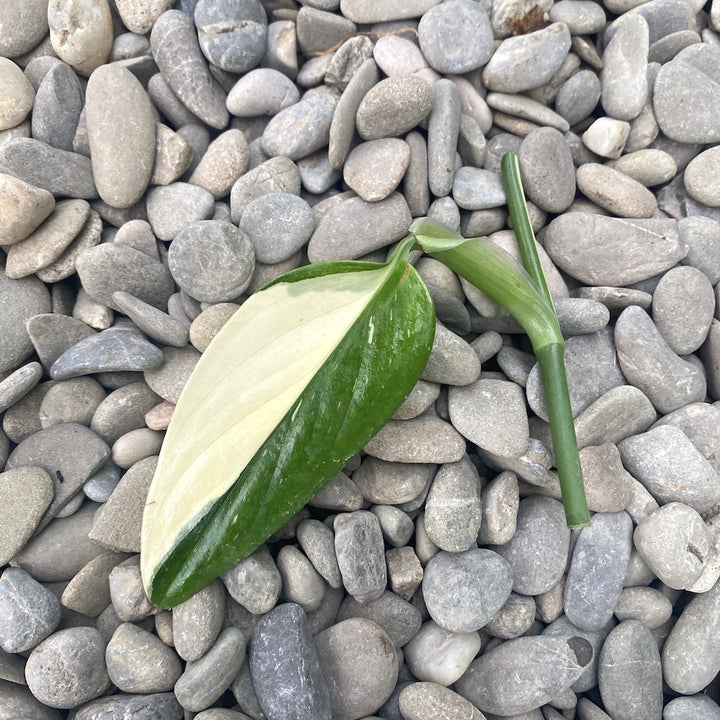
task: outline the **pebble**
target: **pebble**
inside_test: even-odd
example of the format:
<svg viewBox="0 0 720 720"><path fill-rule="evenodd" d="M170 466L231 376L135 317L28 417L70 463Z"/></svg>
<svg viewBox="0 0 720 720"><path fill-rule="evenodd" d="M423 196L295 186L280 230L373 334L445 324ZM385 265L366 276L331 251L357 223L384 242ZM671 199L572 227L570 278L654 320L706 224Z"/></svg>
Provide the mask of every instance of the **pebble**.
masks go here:
<svg viewBox="0 0 720 720"><path fill-rule="evenodd" d="M280 156L268 160L247 172L235 182L231 190L230 199L232 221L237 224L247 206L252 200L265 194L282 192L299 195L301 183L298 167L293 161L286 157Z"/></svg>
<svg viewBox="0 0 720 720"><path fill-rule="evenodd" d="M468 669L455 685L455 689L481 711L505 716L526 713L545 704L555 698L577 680L592 657L592 649L589 642L581 637L563 637L541 636L537 637L522 637L507 641L485 652L470 665ZM507 677L513 677L517 682L507 683Z"/></svg>
<svg viewBox="0 0 720 720"><path fill-rule="evenodd" d="M577 169L577 181L578 189L589 199L618 217L645 218L653 217L657 210L657 202L654 196L645 186L616 169L595 163L586 163Z"/></svg>
<svg viewBox="0 0 720 720"><path fill-rule="evenodd" d="M98 541L107 548L120 552L139 552L142 514L149 487L157 462L157 457L148 457L136 463L124 473L108 501L104 503L94 518L89 534L89 539Z"/></svg>
<svg viewBox="0 0 720 720"><path fill-rule="evenodd" d="M600 100L601 90L601 84L596 74L587 68L576 73L564 82L557 95L555 102L555 109L558 114L565 118L569 125L573 126L588 118Z"/></svg>
<svg viewBox="0 0 720 720"><path fill-rule="evenodd" d="M624 587L615 607L614 613L620 622L631 619L638 620L651 630L658 628L666 622L672 615L672 602L660 591L650 587Z"/></svg>
<svg viewBox="0 0 720 720"><path fill-rule="evenodd" d="M410 149L405 141L395 138L385 138L362 143L351 151L344 164L343 177L345 183L365 201L374 202L385 199L395 190L400 183L410 162Z"/></svg>
<svg viewBox="0 0 720 720"><path fill-rule="evenodd" d="M720 194L717 189L720 182L720 177L717 176L716 165L718 154L715 148L709 148L692 159L686 168L683 177L683 182L688 193L696 200L705 205L715 207L720 205Z"/></svg>
<svg viewBox="0 0 720 720"><path fill-rule="evenodd" d="M513 472L502 472L495 477L483 488L481 497L482 507L482 520L478 537L478 541L483 544L502 545L509 541L515 533L519 500L519 494L517 478Z"/></svg>
<svg viewBox="0 0 720 720"><path fill-rule="evenodd" d="M621 172L648 187L665 183L672 179L677 173L677 165L673 156L662 150L647 148L624 154L619 159L608 162L608 166Z"/></svg>
<svg viewBox="0 0 720 720"><path fill-rule="evenodd" d="M429 537L440 549L452 552L461 552L469 549L476 539L481 525L482 512L479 474L466 455L459 463L443 465L436 474L425 503L425 526Z"/></svg>
<svg viewBox="0 0 720 720"><path fill-rule="evenodd" d="M603 67L601 73L602 90L601 103L608 116L618 120L631 121L639 115L648 97L647 69L649 45L649 30L647 21L641 14L628 14L617 26L603 53Z"/></svg>
<svg viewBox="0 0 720 720"><path fill-rule="evenodd" d="M47 9L43 1L32 1L31 2L15 3L6 5L0 13L0 25L3 29L0 45L0 55L6 58L14 58L24 55L32 50L41 42L47 33ZM7 30L12 27L12 31Z"/></svg>
<svg viewBox="0 0 720 720"><path fill-rule="evenodd" d="M365 510L359 510L351 513L344 513L337 515L334 522L336 555L344 586L350 595L360 602L366 602L376 599L384 592L387 581L387 572L384 560L384 546L382 533L379 521L375 515Z"/></svg>
<svg viewBox="0 0 720 720"><path fill-rule="evenodd" d="M5 271L7 276L13 280L25 277L46 268L59 258L80 233L89 217L90 205L83 199L66 199L56 203L54 209L46 220L25 239L12 245L8 251Z"/></svg>
<svg viewBox="0 0 720 720"><path fill-rule="evenodd" d="M413 129L429 115L433 105L433 94L431 86L423 79L415 75L405 75L398 77L390 77L380 81L367 91L357 107L356 120L357 131L363 140L371 140L400 136Z"/></svg>
<svg viewBox="0 0 720 720"><path fill-rule="evenodd" d="M124 313L133 320L134 324L150 338L164 345L169 345L177 347L184 347L188 341L188 330L171 316L125 292L113 292L112 299L114 304Z"/></svg>
<svg viewBox="0 0 720 720"><path fill-rule="evenodd" d="M20 399L36 386L42 376L42 369L39 363L33 362L25 364L13 372L0 382L0 411L4 411Z"/></svg>
<svg viewBox="0 0 720 720"><path fill-rule="evenodd" d="M317 225L309 241L307 249L309 259L313 262L344 259L354 259L385 247L405 236L412 219L407 203L401 194L394 192L386 198L377 202L368 203L359 197L351 197L340 202L325 213Z"/></svg>
<svg viewBox="0 0 720 720"><path fill-rule="evenodd" d="M564 511L561 503L550 498L534 495L520 501L517 516L517 530L509 542L495 547L495 551L508 562L512 569L513 581L512 589L517 593L529 595L539 595L549 590L559 582L565 570L568 557L570 533L565 522Z"/></svg>
<svg viewBox="0 0 720 720"><path fill-rule="evenodd" d="M279 597L282 583L280 574L274 561L270 554L266 545L263 545L220 577L232 598L252 613L258 615L269 612L275 605Z"/></svg>
<svg viewBox="0 0 720 720"><path fill-rule="evenodd" d="M78 77L69 65L59 61L47 73L38 86L33 106L32 121L32 137L62 150L72 151L74 139L83 106L83 92Z"/></svg>
<svg viewBox="0 0 720 720"><path fill-rule="evenodd" d="M30 82L23 73L20 67L11 60L5 57L0 57L0 79L5 95L0 111L0 130L6 130L17 126L24 121L33 106L35 95L35 91Z"/></svg>
<svg viewBox="0 0 720 720"><path fill-rule="evenodd" d="M77 710L75 714L76 720L95 720L105 714L131 717L147 713L155 714L167 720L183 720L183 711L173 693L155 693L150 695L117 695L90 701ZM236 720L243 720L241 717Z"/></svg>
<svg viewBox="0 0 720 720"><path fill-rule="evenodd" d="M667 270L684 257L686 250L679 241L676 221L669 219L624 219L591 214L570 212L555 219L547 226L544 235L545 249L555 264L572 276L584 283L591 285L621 286L642 281Z"/></svg>
<svg viewBox="0 0 720 720"><path fill-rule="evenodd" d="M64 607L86 616L97 618L110 605L111 599L108 578L113 568L128 556L124 554L109 551L101 554L91 560L79 571L65 588L61 596L61 602Z"/></svg>
<svg viewBox="0 0 720 720"><path fill-rule="evenodd" d="M267 17L264 9L259 0L243 0L239 2L225 2L217 3L206 0L199 0L195 6L194 19L201 50L210 63L229 73L245 73L258 65L264 54L267 31Z"/></svg>
<svg viewBox="0 0 720 720"><path fill-rule="evenodd" d="M30 236L52 212L55 206L55 199L48 191L29 184L11 175L0 173L0 209L2 213L0 217L0 241L4 245L12 245Z"/></svg>
<svg viewBox="0 0 720 720"><path fill-rule="evenodd" d="M300 98L300 94L295 84L284 74L277 70L270 68L256 68L241 76L228 93L226 104L228 111L236 117L254 117L266 115L271 116L297 103Z"/></svg>
<svg viewBox="0 0 720 720"><path fill-rule="evenodd" d="M720 141L720 97L717 92L720 78L714 69L720 59L720 49L710 44L700 43L683 49L669 62L665 63L658 72L653 91L653 104L658 125L664 134L671 140L684 143L710 143ZM693 107L693 113L680 112L679 107Z"/></svg>
<svg viewBox="0 0 720 720"><path fill-rule="evenodd" d="M61 608L59 600L52 592L35 580L25 571L19 568L7 567L0 577L0 607L4 620L0 633L0 646L5 653L19 653L33 649L56 629L61 620Z"/></svg>
<svg viewBox="0 0 720 720"><path fill-rule="evenodd" d="M321 577L333 588L340 588L342 584L342 578L337 560L334 544L334 534L332 530L318 520L308 519L299 524L296 532L297 538L303 551Z"/></svg>
<svg viewBox="0 0 720 720"><path fill-rule="evenodd" d="M487 624L509 597L513 581L513 573L508 563L491 550L483 549L470 549L460 553L440 551L426 565L422 584L424 601L431 617L437 624L449 631L462 633L477 630Z"/></svg>
<svg viewBox="0 0 720 720"><path fill-rule="evenodd" d="M672 351L660 334L655 325L645 311L635 306L629 306L617 319L615 330L615 339L620 367L627 380L643 391L660 412L667 413L692 402L700 401L705 397L706 387L704 375L697 366L681 358Z"/></svg>
<svg viewBox="0 0 720 720"><path fill-rule="evenodd" d="M618 159L622 154L631 132L631 124L625 121L603 116L596 119L592 123L582 135L582 142L593 154L612 159Z"/></svg>
<svg viewBox="0 0 720 720"><path fill-rule="evenodd" d="M558 22L530 33L509 38L503 40L482 71L483 84L491 91L507 93L517 93L544 85L558 71L568 54L571 42L570 33L565 23Z"/></svg>
<svg viewBox="0 0 720 720"><path fill-rule="evenodd" d="M649 720L660 717L662 713L663 699L662 669L657 644L649 630L640 622L630 619L622 622L610 631L601 649L598 664L598 681L599 691L605 708L611 716L621 718L628 717L628 708L634 708L632 715L640 720Z"/></svg>
<svg viewBox="0 0 720 720"><path fill-rule="evenodd" d="M450 463L459 461L465 453L466 445L462 436L449 424L439 418L423 416L415 419L400 421L390 420L364 448L367 453L383 460L391 462L416 463Z"/></svg>
<svg viewBox="0 0 720 720"><path fill-rule="evenodd" d="M521 636L529 630L535 620L536 612L536 601L531 597L511 593L508 599L502 607L485 626L484 630L494 637L505 639L510 639Z"/></svg>
<svg viewBox="0 0 720 720"><path fill-rule="evenodd" d="M634 533L634 544L643 559L664 584L676 589L684 589L692 585L700 576L706 563L709 549L709 532L699 513L687 505L677 502L671 502L661 507L639 523Z"/></svg>
<svg viewBox="0 0 720 720"><path fill-rule="evenodd" d="M228 124L229 116L225 105L226 93L212 75L202 54L197 35L191 20L181 10L167 10L154 22L150 38L152 53L163 78L186 107L195 115L213 128L222 129Z"/></svg>
<svg viewBox="0 0 720 720"><path fill-rule="evenodd" d="M110 393L97 407L93 415L90 425L91 429L110 445L127 432L143 427L145 414L151 410L161 399L143 382L134 382L117 389Z"/></svg>
<svg viewBox="0 0 720 720"><path fill-rule="evenodd" d="M307 614L319 608L326 590L326 586L322 577L315 569L310 561L296 546L286 546L281 548L276 559L277 568L281 576L283 587L283 598L287 601L300 605Z"/></svg>
<svg viewBox="0 0 720 720"><path fill-rule="evenodd" d="M130 71L114 64L100 66L94 71L88 82L85 107L93 173L99 196L109 205L119 208L129 208L141 198L149 183L155 159L156 137L156 124L150 99L140 83Z"/></svg>
<svg viewBox="0 0 720 720"><path fill-rule="evenodd" d="M484 716L473 705L456 693L440 685L429 682L411 683L403 689L399 696L399 707L403 717L407 720L427 720L440 717L464 717L470 720L481 720Z"/></svg>
<svg viewBox="0 0 720 720"><path fill-rule="evenodd" d="M651 493L660 503L681 502L702 513L711 510L720 499L720 490L714 468L696 448L685 433L680 428L670 425L659 425L642 434L625 439L619 445L624 465Z"/></svg>
<svg viewBox="0 0 720 720"><path fill-rule="evenodd" d="M180 661L172 648L166 646L158 637L136 625L129 623L122 623L114 632L105 651L105 660L110 681L122 691L132 693L154 693L171 691L182 672Z"/></svg>
<svg viewBox="0 0 720 720"><path fill-rule="evenodd" d="M485 65L493 54L493 36L489 18L485 8L469 0L450 0L450 2L436 5L423 15L418 26L418 38L423 55L431 67L440 73L460 75L473 71Z"/></svg>
<svg viewBox="0 0 720 720"><path fill-rule="evenodd" d="M396 684L398 676L398 657L390 638L378 624L368 618L351 618L335 624L317 634L314 639L321 670L329 689L332 717L345 718L361 718L371 715L380 708L390 696Z"/></svg>
<svg viewBox="0 0 720 720"><path fill-rule="evenodd" d="M235 627L227 627L220 634L216 642L204 656L195 662L187 664L185 670L175 685L174 690L176 697L184 709L193 712L204 710L212 706L230 686L244 661L246 642L242 631Z"/></svg>
<svg viewBox="0 0 720 720"><path fill-rule="evenodd" d="M399 505L410 501L417 497L430 482L433 470L431 466L426 464L415 464L388 462L369 455L363 459L359 468L353 473L352 478L368 502L379 504Z"/></svg>
<svg viewBox="0 0 720 720"><path fill-rule="evenodd" d="M97 198L97 190L93 178L90 158L77 153L54 148L36 139L27 137L17 137L10 140L0 147L0 163L6 171L30 184L50 192L57 197L63 196L90 199Z"/></svg>
<svg viewBox="0 0 720 720"><path fill-rule="evenodd" d="M107 62L112 48L113 38L113 26L111 12L107 0L101 0L91 3L84 2L72 7L68 6L60 0L51 0L48 6L48 22L52 48L58 56L82 76L87 77L97 68Z"/></svg>
<svg viewBox="0 0 720 720"><path fill-rule="evenodd" d="M667 720L689 720L694 717L700 720L715 720L720 717L720 707L712 699L705 695L700 694L687 697L679 697L671 701L665 706L663 711Z"/></svg>
<svg viewBox="0 0 720 720"><path fill-rule="evenodd" d="M173 240L178 233L191 223L209 219L212 215L214 208L214 198L209 191L201 187L182 182L178 182L165 186L153 187L147 194L147 210L148 220L157 239L168 241Z"/></svg>
<svg viewBox="0 0 720 720"><path fill-rule="evenodd" d="M480 362L472 348L467 342L438 322L430 356L421 377L423 381L448 384L454 386L467 386L477 381L481 367Z"/></svg>
<svg viewBox="0 0 720 720"><path fill-rule="evenodd" d="M377 505L371 508L371 512L376 515L380 523L382 532L385 539L392 547L397 548L406 546L414 531L414 526L412 521L408 515L400 509L392 506L384 505Z"/></svg>
<svg viewBox="0 0 720 720"><path fill-rule="evenodd" d="M76 260L77 273L87 294L94 300L110 308L119 309L112 300L113 293L117 291L125 292L153 306L161 309L166 306L168 299L175 289L173 279L168 269L161 263L147 254L129 246L113 243L105 243L83 251Z"/></svg>
<svg viewBox="0 0 720 720"><path fill-rule="evenodd" d="M254 269L255 259L252 243L246 234L229 222L221 220L205 220L186 224L176 235L169 249L168 256L169 269L178 285L193 298L205 302L225 302L238 297L248 285Z"/></svg>
<svg viewBox="0 0 720 720"><path fill-rule="evenodd" d="M591 526L581 530L575 544L566 579L564 598L565 615L574 625L583 630L600 630L611 619L621 593L632 546L632 522L628 514L624 512L594 514L591 520Z"/></svg>
<svg viewBox="0 0 720 720"><path fill-rule="evenodd" d="M68 709L76 707L103 694L110 685L104 657L105 643L97 629L90 627L74 627L59 630L35 647L27 661L26 670L26 678L29 689L40 702L55 708ZM56 682L57 677L63 677L63 682Z"/></svg>
<svg viewBox="0 0 720 720"><path fill-rule="evenodd" d="M305 200L293 193L281 192L274 192L262 195L248 203L240 219L239 228L250 240L257 262L271 264L286 261L305 245L315 229L315 218L311 208Z"/></svg>
<svg viewBox="0 0 720 720"><path fill-rule="evenodd" d="M221 134L210 143L202 157L190 176L187 182L204 188L210 192L216 200L227 196L236 180L241 177L247 168L249 159L249 151L248 144L242 132L236 129L231 129Z"/></svg>
<svg viewBox="0 0 720 720"><path fill-rule="evenodd" d="M296 20L296 28L298 45L301 52L312 57L336 48L347 38L356 32L357 28L353 22L342 16L313 7L305 6L299 10Z"/></svg>
<svg viewBox="0 0 720 720"><path fill-rule="evenodd" d="M108 579L112 608L118 620L117 626L123 622L138 622L144 620L158 610L150 602L145 593L142 583L139 564L139 556L135 556L113 568L110 573ZM112 630L113 634L117 627Z"/></svg>
<svg viewBox="0 0 720 720"><path fill-rule="evenodd" d="M174 608L172 614L173 639L175 650L182 659L191 662L199 660L214 644L222 627L225 610L225 597L221 581L214 581L187 600Z"/></svg>
<svg viewBox="0 0 720 720"><path fill-rule="evenodd" d="M480 635L475 631L464 633L457 633L444 629L432 620L427 620L411 640L403 648L405 660L413 675L420 680L446 686L452 685L465 671L480 649L481 645Z"/></svg>

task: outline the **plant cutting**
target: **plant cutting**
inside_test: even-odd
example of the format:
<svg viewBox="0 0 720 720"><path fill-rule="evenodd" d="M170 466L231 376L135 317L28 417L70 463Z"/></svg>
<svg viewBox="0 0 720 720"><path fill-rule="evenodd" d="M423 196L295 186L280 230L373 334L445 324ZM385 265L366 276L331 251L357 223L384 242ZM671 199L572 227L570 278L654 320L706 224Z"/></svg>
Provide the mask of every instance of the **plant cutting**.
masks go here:
<svg viewBox="0 0 720 720"><path fill-rule="evenodd" d="M385 264L350 261L320 263L300 268L280 277L249 298L222 328L197 364L182 393L166 435L146 503L142 532L141 568L147 594L154 603L167 607L179 604L254 551L311 499L392 416L420 377L431 351L435 328L434 305L423 282L409 261L410 252L419 248L446 264L511 312L527 332L540 363L568 524L573 528L589 523L563 364L563 341L530 231L530 246L521 252L530 275L512 257L483 238L465 240L434 220L417 220ZM515 216L526 212L516 160L503 163L512 218L520 243L522 221ZM535 262L525 260L525 252L535 255Z"/></svg>

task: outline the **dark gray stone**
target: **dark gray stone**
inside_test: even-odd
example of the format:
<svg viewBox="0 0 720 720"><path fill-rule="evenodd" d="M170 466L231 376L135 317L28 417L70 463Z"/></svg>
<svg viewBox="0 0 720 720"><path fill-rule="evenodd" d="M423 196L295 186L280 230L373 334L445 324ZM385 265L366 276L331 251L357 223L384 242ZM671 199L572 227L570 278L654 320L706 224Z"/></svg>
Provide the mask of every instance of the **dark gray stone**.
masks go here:
<svg viewBox="0 0 720 720"><path fill-rule="evenodd" d="M69 65L60 62L48 71L37 90L32 113L32 137L60 150L72 151L75 134L84 102L83 93L77 76Z"/></svg>
<svg viewBox="0 0 720 720"><path fill-rule="evenodd" d="M662 714L663 698L662 669L657 644L649 630L641 623L635 620L625 620L610 632L601 650L598 665L598 685L603 704L614 720L654 720Z"/></svg>
<svg viewBox="0 0 720 720"><path fill-rule="evenodd" d="M259 0L235 0L224 2L217 2L213 0L198 0L194 10L194 20L201 50L210 63L230 73L246 73L257 65L263 57L267 33L267 17L264 9Z"/></svg>
<svg viewBox="0 0 720 720"><path fill-rule="evenodd" d="M270 718L290 718L297 720L331 720L330 694L321 667L305 613L300 606L294 603L287 603L278 606L265 615L255 628L250 646L249 665L254 688L263 711Z"/></svg>
<svg viewBox="0 0 720 720"><path fill-rule="evenodd" d="M357 27L353 22L342 16L313 6L305 5L300 8L296 20L296 28L298 45L302 53L311 57L322 54L337 47L344 39L356 33Z"/></svg>
<svg viewBox="0 0 720 720"><path fill-rule="evenodd" d="M180 10L168 10L157 19L153 26L150 39L153 56L162 75L178 98L198 117L213 128L222 129L227 125L229 117L225 104L226 93L212 75L202 54L192 20Z"/></svg>

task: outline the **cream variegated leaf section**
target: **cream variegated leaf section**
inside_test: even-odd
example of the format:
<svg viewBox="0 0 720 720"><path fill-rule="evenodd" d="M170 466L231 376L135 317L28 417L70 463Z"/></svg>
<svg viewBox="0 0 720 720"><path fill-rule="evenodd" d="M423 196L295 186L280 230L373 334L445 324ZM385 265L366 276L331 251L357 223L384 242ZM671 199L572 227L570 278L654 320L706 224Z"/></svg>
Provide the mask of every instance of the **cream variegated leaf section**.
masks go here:
<svg viewBox="0 0 720 720"><path fill-rule="evenodd" d="M224 326L202 356L183 391L168 429L146 503L142 532L142 570L146 582L184 534L233 483L289 410L365 309L392 269L380 265L377 270L333 274L291 283L279 283L250 297Z"/></svg>

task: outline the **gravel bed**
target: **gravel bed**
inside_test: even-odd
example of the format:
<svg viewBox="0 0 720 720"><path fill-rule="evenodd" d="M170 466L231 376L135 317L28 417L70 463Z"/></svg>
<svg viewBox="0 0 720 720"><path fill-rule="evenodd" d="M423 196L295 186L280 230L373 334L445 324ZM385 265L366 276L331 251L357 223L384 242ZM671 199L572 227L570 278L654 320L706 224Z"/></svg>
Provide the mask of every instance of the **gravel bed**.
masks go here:
<svg viewBox="0 0 720 720"><path fill-rule="evenodd" d="M720 290L720 0L382 0L113 0L7 0L0 4L0 408L0 719L409 720L513 717L524 720L718 720L720 712ZM266 545L172 611L151 605L141 588L139 558L142 509L174 403L201 353L243 300L275 276L311 261L364 258L382 261L416 216L430 215L471 236L483 235L514 252L498 165L506 150L517 152L545 269L567 342L567 370L593 525L572 533L565 525L538 368L513 318L438 262L424 257L416 263L434 298L439 323L432 355L422 378L394 417L301 512Z"/></svg>

